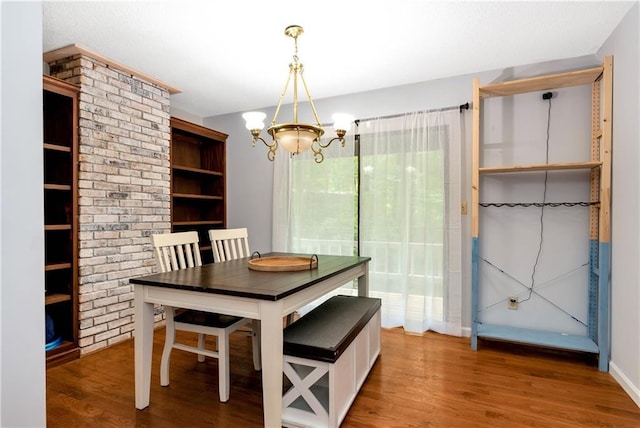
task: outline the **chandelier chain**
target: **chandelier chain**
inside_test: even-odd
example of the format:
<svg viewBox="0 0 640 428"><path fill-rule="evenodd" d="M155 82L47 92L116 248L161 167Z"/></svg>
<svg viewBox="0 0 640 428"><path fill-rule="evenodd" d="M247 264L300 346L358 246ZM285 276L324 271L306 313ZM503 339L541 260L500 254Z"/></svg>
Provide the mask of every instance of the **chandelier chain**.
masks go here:
<svg viewBox="0 0 640 428"><path fill-rule="evenodd" d="M294 63L298 63L299 58L298 55L298 37L297 35L293 37L294 39L294 53L293 57Z"/></svg>

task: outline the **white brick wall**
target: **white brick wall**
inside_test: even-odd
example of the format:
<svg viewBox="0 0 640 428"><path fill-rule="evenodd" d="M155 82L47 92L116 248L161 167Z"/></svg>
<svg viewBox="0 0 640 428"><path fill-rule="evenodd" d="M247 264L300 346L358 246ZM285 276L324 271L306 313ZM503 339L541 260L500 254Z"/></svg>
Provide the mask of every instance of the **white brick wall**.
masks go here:
<svg viewBox="0 0 640 428"><path fill-rule="evenodd" d="M79 343L82 354L106 347L112 344L133 337L133 287L129 283L129 278L155 272L155 265L149 237L150 233L170 232L170 180L169 159L170 131L169 92L165 89L120 71L85 55L78 55L49 63L51 75L80 85L79 108L79 303ZM156 310L156 321L161 322L163 315L161 309Z"/></svg>

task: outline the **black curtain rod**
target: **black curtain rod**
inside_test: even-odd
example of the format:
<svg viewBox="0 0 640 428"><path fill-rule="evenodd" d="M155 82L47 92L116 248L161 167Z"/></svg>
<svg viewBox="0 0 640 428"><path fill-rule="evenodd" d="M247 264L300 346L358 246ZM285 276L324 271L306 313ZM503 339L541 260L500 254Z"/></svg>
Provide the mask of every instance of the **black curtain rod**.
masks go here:
<svg viewBox="0 0 640 428"><path fill-rule="evenodd" d="M427 113L441 111L446 111L456 109L458 109L461 114L463 110L467 110L471 107L468 101L467 103L456 106L453 106L428 110L423 111ZM384 119L400 117L411 113L402 113L400 114L391 115L385 116L380 116L363 119L356 119L355 122L357 126L360 121L364 121L376 119Z"/></svg>

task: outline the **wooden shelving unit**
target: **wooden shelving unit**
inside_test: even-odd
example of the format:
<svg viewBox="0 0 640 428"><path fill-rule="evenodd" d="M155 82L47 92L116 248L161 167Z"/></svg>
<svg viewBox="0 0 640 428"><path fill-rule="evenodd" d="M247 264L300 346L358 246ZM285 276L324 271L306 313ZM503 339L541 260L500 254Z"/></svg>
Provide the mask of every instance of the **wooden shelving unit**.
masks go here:
<svg viewBox="0 0 640 428"><path fill-rule="evenodd" d="M44 180L43 187L44 191L45 275L45 311L49 329L53 328L54 336L47 339L47 367L78 358L80 354L78 343L78 297L77 293L78 271L77 266L78 252L77 229L77 186L78 156L77 152L78 100L79 89L75 85L44 75L43 82Z"/></svg>
<svg viewBox="0 0 640 428"><path fill-rule="evenodd" d="M226 143L227 135L210 129L175 118L171 118L171 216L172 230L176 232L196 230L199 235L203 262L212 262L213 260L208 234L209 229L226 227Z"/></svg>
<svg viewBox="0 0 640 428"><path fill-rule="evenodd" d="M611 252L610 245L610 220L612 121L612 56L607 56L600 67L486 85L480 85L477 77L473 83L473 120L472 187L472 327L471 348L477 350L478 338L488 338L599 354L599 370L608 372L609 346L609 285ZM566 169L590 169L589 184L590 188L589 229L590 238L588 332L586 336L571 335L552 332L483 323L479 318L479 290L481 286L479 276L479 240L480 174L521 173L536 171L567 170ZM542 91L580 85L591 85L591 159L587 162L490 167L480 167L481 143L481 107L483 98L515 95L529 92Z"/></svg>

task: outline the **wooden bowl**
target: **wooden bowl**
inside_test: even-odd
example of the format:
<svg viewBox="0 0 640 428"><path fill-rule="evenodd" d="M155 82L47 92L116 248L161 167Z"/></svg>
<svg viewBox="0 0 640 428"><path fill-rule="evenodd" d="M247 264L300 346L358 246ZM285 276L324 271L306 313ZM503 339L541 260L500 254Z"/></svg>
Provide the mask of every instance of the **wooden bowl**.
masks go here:
<svg viewBox="0 0 640 428"><path fill-rule="evenodd" d="M248 265L249 269L261 271L296 271L309 270L317 267L317 258L289 256L275 256L273 257L262 257L249 260Z"/></svg>

